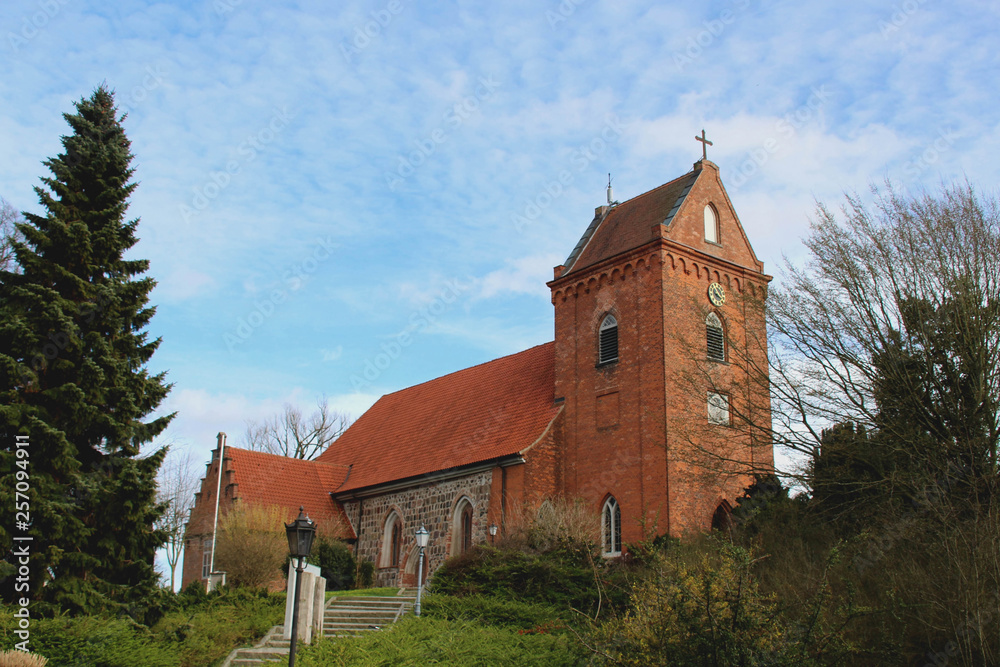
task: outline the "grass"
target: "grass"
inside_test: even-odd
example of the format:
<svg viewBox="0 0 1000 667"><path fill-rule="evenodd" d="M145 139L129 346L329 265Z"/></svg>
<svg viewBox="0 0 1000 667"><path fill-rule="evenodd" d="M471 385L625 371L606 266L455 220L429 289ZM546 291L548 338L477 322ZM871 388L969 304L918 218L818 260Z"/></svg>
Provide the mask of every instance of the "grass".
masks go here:
<svg viewBox="0 0 1000 667"><path fill-rule="evenodd" d="M312 646L300 646L295 664L304 667L334 667L338 666L381 667L434 664L445 667L506 666L530 667L579 665L585 661L586 653L562 619L560 609L551 605L507 600L486 596L456 597L432 593L423 599L423 617L406 616L389 628L354 638L320 640Z"/></svg>
<svg viewBox="0 0 1000 667"><path fill-rule="evenodd" d="M567 667L584 663L585 655L573 637L565 634L527 633L507 628L487 625L465 620L448 620L408 615L388 629L367 634L358 638L322 640L311 646L304 646L297 652L296 665L302 667L388 667L431 664L444 667ZM275 665L287 665L287 659Z"/></svg>
<svg viewBox="0 0 1000 667"><path fill-rule="evenodd" d="M354 639L321 640L312 646L301 646L296 663L302 667L328 665L388 666L426 664L461 667L481 665L556 666L581 664L584 656L578 643L561 618L566 613L555 606L483 596L456 597L431 594L423 596L423 617L406 616L389 629ZM49 664L70 667L135 667L202 667L219 664L235 647L251 645L284 617L285 594L243 590L226 590L218 594L182 594L173 599L173 607L151 629L127 619L96 616L32 619L32 650L49 658ZM13 647L15 620L9 610L0 609L0 649ZM351 596L396 596L396 587L329 592L328 598Z"/></svg>

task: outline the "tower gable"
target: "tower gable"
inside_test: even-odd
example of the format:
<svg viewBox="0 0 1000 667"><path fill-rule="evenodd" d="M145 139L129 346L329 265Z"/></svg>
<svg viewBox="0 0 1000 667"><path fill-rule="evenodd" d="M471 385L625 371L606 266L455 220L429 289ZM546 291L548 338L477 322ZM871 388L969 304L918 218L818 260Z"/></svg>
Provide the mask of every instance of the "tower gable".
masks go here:
<svg viewBox="0 0 1000 667"><path fill-rule="evenodd" d="M763 264L757 259L719 176L718 166L707 160L696 162L692 171L659 187L617 205L597 207L594 218L564 264L554 271L557 280L571 274L582 277L597 267L660 239L672 241L686 248L715 257L755 272L763 272ZM711 206L718 223L717 243L706 239L704 215L706 206Z"/></svg>
<svg viewBox="0 0 1000 667"><path fill-rule="evenodd" d="M737 214L721 181L718 166L706 159L694 164L693 181L687 193L678 203L678 209L666 225L665 238L692 249L759 273L763 273L763 263L756 257ZM705 215L705 208L710 206L717 220L717 241L707 239Z"/></svg>

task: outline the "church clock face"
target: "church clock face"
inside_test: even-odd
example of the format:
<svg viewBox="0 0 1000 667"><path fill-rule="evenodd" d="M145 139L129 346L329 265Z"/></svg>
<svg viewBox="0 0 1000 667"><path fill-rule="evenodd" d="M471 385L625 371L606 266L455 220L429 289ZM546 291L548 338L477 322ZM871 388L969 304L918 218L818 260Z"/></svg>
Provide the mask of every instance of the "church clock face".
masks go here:
<svg viewBox="0 0 1000 667"><path fill-rule="evenodd" d="M711 303L717 307L721 307L725 302L725 293L723 287L718 282L712 282L708 288L708 296Z"/></svg>

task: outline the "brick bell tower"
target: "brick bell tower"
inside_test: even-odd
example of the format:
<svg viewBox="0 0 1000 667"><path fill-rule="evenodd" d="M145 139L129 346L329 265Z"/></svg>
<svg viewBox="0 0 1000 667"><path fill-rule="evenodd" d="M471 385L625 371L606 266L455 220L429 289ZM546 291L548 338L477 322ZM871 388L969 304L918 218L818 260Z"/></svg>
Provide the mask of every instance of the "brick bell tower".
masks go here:
<svg viewBox="0 0 1000 667"><path fill-rule="evenodd" d="M752 480L751 471L771 470L770 415L767 389L749 368L767 369L764 319L761 307L769 279L753 251L713 163L702 158L688 174L622 203L611 202L596 209L594 218L564 264L556 267L550 286L555 313L555 401L564 405L564 426L560 472L565 496L582 498L602 515L602 549L607 557L619 554L623 545L666 532L674 536L724 523L735 500Z"/></svg>

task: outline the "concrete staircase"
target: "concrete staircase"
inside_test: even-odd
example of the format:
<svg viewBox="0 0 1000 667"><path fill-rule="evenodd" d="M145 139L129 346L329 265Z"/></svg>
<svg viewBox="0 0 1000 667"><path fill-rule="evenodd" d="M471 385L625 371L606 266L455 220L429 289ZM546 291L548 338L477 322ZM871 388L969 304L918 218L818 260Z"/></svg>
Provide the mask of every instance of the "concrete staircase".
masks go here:
<svg viewBox="0 0 1000 667"><path fill-rule="evenodd" d="M384 628L390 625L412 609L416 596L416 589L400 589L396 596L339 596L330 598L324 610L323 633L326 638L350 637ZM288 654L290 641L283 639L283 626L278 625L271 628L265 636L254 647L235 649L227 658L221 667L245 667L262 665L267 662L279 661Z"/></svg>

